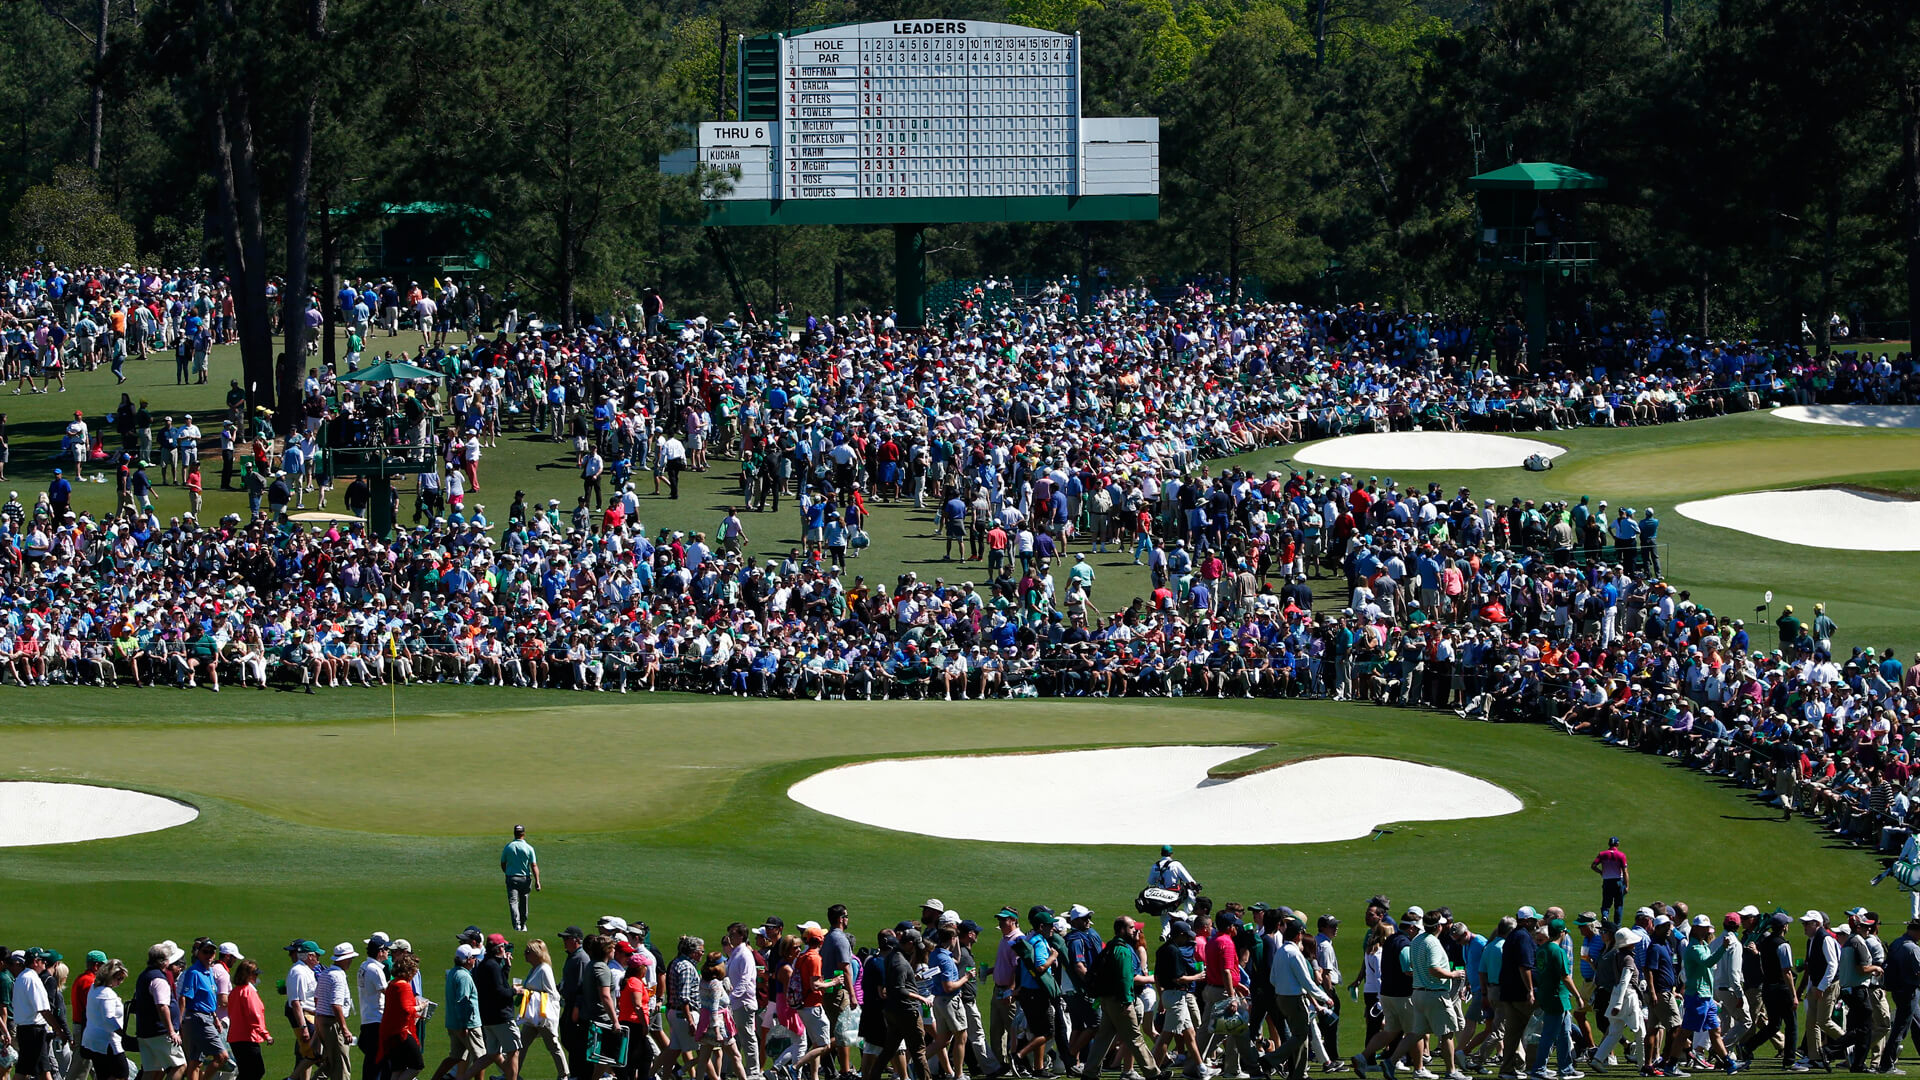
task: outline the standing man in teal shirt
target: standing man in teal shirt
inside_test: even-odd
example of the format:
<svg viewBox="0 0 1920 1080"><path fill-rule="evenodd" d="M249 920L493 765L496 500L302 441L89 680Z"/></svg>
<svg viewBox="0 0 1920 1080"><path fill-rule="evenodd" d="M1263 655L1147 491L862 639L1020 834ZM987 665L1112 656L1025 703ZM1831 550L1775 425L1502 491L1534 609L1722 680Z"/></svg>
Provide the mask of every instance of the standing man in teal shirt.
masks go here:
<svg viewBox="0 0 1920 1080"><path fill-rule="evenodd" d="M499 864L505 877L510 918L515 931L527 931L528 892L541 890L540 873L534 848L526 841L524 825L514 825L514 839L503 848Z"/></svg>
<svg viewBox="0 0 1920 1080"><path fill-rule="evenodd" d="M1682 954L1683 1007L1682 1028L1689 1033L1706 1032L1712 1053L1721 1060L1728 1074L1739 1072L1743 1064L1728 1054L1724 1043L1713 985L1715 967L1726 952L1739 944L1736 935L1729 929L1716 944L1710 944L1714 929L1710 918L1704 913L1695 916L1690 925L1689 940Z"/></svg>

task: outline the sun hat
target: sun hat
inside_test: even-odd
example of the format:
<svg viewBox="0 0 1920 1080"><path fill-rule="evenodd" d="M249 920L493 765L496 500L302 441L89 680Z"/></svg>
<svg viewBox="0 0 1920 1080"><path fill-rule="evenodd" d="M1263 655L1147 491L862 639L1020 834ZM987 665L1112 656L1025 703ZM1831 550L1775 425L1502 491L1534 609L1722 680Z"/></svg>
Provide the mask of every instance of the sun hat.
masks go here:
<svg viewBox="0 0 1920 1080"><path fill-rule="evenodd" d="M359 955L351 943L347 942L341 942L334 947L331 952L331 960L336 963L343 960L351 959Z"/></svg>
<svg viewBox="0 0 1920 1080"><path fill-rule="evenodd" d="M944 912L945 906L943 902L936 898L930 898L921 905L923 909L933 911L937 913Z"/></svg>

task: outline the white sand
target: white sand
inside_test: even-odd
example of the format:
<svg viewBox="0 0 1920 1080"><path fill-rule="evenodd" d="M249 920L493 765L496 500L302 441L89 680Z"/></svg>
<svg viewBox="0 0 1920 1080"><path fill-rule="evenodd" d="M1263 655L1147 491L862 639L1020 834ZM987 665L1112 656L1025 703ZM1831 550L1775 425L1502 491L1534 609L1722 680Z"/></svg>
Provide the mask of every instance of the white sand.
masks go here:
<svg viewBox="0 0 1920 1080"><path fill-rule="evenodd" d="M33 782L0 782L0 847L10 847L68 843L153 832L185 824L196 819L199 811L185 803L135 791L78 784Z"/></svg>
<svg viewBox="0 0 1920 1080"><path fill-rule="evenodd" d="M1920 406L1906 405L1881 406L1869 405L1815 405L1811 406L1787 406L1775 410L1774 415L1781 419L1812 424L1896 429L1909 429L1920 428Z"/></svg>
<svg viewBox="0 0 1920 1080"><path fill-rule="evenodd" d="M823 813L883 828L954 839L1083 844L1269 844L1327 842L1365 837L1379 824L1399 821L1456 819L1510 814L1523 809L1521 801L1500 787L1450 770L1391 759L1356 756L1318 757L1230 780L1209 780L1206 770L1259 748L1242 746L1157 746L1007 755L878 760L826 770L790 787L792 799Z"/></svg>
<svg viewBox="0 0 1920 1080"><path fill-rule="evenodd" d="M1692 519L1776 541L1815 548L1864 551L1920 551L1920 503L1845 489L1817 489L1752 492L1678 504L1676 511Z"/></svg>
<svg viewBox="0 0 1920 1080"><path fill-rule="evenodd" d="M1553 458L1565 453L1565 448L1542 441L1479 433L1429 432L1424 431L1365 434L1339 437L1314 444L1293 455L1291 460L1307 465L1370 470L1464 470L1520 467L1533 453Z"/></svg>

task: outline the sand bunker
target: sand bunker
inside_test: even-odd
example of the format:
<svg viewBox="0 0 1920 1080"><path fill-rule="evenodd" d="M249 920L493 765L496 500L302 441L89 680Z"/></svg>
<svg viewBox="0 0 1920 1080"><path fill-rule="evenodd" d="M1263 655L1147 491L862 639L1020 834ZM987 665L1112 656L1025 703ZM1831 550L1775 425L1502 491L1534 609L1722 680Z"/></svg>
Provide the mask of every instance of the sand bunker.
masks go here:
<svg viewBox="0 0 1920 1080"><path fill-rule="evenodd" d="M1851 489L1820 489L1754 492L1680 503L1676 511L1695 520L1780 542L1817 548L1864 551L1920 551L1920 503Z"/></svg>
<svg viewBox="0 0 1920 1080"><path fill-rule="evenodd" d="M1349 469L1382 470L1465 470L1521 467L1529 456L1539 454L1551 459L1567 452L1563 447L1535 440L1476 433L1434 432L1394 432L1345 436L1317 443L1292 456L1292 460L1301 464Z"/></svg>
<svg viewBox="0 0 1920 1080"><path fill-rule="evenodd" d="M1812 406L1787 406L1775 410L1773 415L1782 419L1805 423L1827 425L1895 429L1909 429L1920 428L1920 406L1906 405L1881 406L1869 405L1816 405Z"/></svg>
<svg viewBox="0 0 1920 1080"><path fill-rule="evenodd" d="M1523 804L1505 789L1451 770L1379 757L1339 756L1300 761L1229 780L1208 779L1207 770L1258 748L1242 746L1155 746L1028 754L878 760L827 770L793 785L787 794L796 801L823 813L883 828L947 838L1005 842L1100 844L1264 844L1324 842L1362 838L1383 822L1443 820L1511 814Z"/></svg>
<svg viewBox="0 0 1920 1080"><path fill-rule="evenodd" d="M136 791L78 784L34 782L0 782L0 847L60 844L153 832L185 824L198 818L198 810L184 803Z"/></svg>

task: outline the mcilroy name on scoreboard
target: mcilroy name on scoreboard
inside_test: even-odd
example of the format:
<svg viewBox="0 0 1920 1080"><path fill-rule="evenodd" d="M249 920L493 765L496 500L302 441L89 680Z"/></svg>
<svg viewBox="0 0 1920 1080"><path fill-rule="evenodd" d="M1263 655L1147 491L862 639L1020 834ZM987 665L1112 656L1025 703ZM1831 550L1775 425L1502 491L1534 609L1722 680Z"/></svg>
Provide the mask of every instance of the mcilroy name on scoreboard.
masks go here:
<svg viewBox="0 0 1920 1080"><path fill-rule="evenodd" d="M783 38L778 41L779 102L776 121L702 123L696 152L698 162L729 175L728 183L709 187L709 198L720 200L859 200L1158 194L1158 120L1151 118L1082 118L1078 36L1005 24L954 20L900 20L841 26Z"/></svg>

